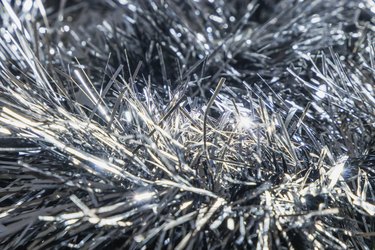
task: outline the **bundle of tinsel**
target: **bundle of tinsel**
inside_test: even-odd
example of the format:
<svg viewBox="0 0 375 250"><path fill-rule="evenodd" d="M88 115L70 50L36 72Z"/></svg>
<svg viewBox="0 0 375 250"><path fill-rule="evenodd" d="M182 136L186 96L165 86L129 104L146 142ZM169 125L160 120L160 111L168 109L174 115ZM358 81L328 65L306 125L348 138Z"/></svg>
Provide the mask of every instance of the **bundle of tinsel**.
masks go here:
<svg viewBox="0 0 375 250"><path fill-rule="evenodd" d="M371 0L102 0L83 1L2 0L0 4L0 244L2 249L375 249L375 2Z"/></svg>

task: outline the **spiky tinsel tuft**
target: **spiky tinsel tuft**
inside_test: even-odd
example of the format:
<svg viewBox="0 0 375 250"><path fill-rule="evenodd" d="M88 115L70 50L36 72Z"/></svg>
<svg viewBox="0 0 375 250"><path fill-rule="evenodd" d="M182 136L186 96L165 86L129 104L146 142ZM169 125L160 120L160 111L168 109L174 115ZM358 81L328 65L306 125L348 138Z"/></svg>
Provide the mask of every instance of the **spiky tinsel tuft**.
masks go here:
<svg viewBox="0 0 375 250"><path fill-rule="evenodd" d="M0 242L1 249L101 249L105 248L146 249L375 249L375 169L375 106L374 91L375 69L375 3L371 0L217 0L176 0L14 1L2 0L0 6Z"/></svg>

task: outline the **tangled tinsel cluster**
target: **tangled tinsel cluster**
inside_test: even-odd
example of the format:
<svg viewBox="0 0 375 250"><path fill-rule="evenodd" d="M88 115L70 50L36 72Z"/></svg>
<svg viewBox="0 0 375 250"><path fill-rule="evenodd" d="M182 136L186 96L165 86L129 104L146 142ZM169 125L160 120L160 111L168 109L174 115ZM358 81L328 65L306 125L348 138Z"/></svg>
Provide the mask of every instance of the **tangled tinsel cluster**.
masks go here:
<svg viewBox="0 0 375 250"><path fill-rule="evenodd" d="M138 0L49 1L37 0L16 1L0 0L0 249L313 249L375 249L375 85L375 2L371 0Z"/></svg>

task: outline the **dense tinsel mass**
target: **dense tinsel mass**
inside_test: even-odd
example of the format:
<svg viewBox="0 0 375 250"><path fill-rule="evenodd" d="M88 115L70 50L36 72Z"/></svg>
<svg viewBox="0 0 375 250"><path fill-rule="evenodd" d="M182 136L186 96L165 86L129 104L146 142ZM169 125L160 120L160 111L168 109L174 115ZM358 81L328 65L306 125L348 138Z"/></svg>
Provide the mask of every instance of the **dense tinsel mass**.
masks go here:
<svg viewBox="0 0 375 250"><path fill-rule="evenodd" d="M92 0L88 1L0 0L0 249L349 249L375 250L375 2L371 0Z"/></svg>

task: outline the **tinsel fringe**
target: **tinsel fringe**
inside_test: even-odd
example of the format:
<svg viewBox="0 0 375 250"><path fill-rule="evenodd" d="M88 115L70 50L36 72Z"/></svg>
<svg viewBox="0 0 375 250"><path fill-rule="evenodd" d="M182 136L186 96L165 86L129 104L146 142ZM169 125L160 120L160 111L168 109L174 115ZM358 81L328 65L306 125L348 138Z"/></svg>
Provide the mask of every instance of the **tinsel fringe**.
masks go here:
<svg viewBox="0 0 375 250"><path fill-rule="evenodd" d="M0 6L0 242L1 249L205 249L375 249L375 243L375 169L375 106L374 91L375 69L375 2L371 0L226 0L164 0L44 1L40 0L12 1L2 0Z"/></svg>

